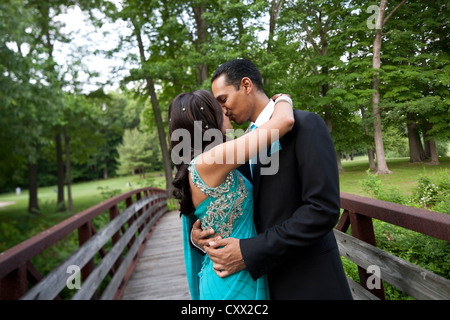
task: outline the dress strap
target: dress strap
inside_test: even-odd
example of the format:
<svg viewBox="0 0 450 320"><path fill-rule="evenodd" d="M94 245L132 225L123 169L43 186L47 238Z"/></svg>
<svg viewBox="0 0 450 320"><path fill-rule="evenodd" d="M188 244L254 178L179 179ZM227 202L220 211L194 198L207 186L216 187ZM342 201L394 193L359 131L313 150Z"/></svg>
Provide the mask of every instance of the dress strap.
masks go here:
<svg viewBox="0 0 450 320"><path fill-rule="evenodd" d="M203 194L216 198L222 194L228 192L233 184L234 180L234 175L232 171L228 174L224 182L219 186L213 188L208 186L203 180L199 174L196 167L196 163L198 156L190 162L188 169L189 173L190 173L193 184L200 189Z"/></svg>

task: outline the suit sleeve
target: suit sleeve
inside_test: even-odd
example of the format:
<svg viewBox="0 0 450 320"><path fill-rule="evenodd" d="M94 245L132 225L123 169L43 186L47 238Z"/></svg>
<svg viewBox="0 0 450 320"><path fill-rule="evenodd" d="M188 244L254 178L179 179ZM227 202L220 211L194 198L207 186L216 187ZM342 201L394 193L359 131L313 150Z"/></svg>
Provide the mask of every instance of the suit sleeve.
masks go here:
<svg viewBox="0 0 450 320"><path fill-rule="evenodd" d="M301 186L301 204L284 223L272 227L253 238L240 240L240 246L245 264L253 279L256 279L283 263L288 263L289 257L299 254L306 248L316 242L329 233L338 221L340 209L339 179L334 148L328 129L321 117L313 113L309 113L304 117L296 118L295 135L295 150L299 176L297 181Z"/></svg>

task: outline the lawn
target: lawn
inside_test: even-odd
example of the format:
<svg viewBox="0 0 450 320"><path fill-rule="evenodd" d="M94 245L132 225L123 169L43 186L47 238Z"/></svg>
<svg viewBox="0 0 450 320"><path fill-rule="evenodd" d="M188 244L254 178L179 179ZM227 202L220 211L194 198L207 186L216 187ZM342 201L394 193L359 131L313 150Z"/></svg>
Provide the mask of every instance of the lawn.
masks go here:
<svg viewBox="0 0 450 320"><path fill-rule="evenodd" d="M394 173L387 175L380 175L379 178L384 186L394 186L399 188L403 193L410 194L417 185L417 180L420 175L427 175L433 177L446 170L450 169L450 160L449 156L444 158L440 158L440 165L435 166L426 164L427 163L413 164L409 163L409 158L404 158L388 159L387 161L389 169ZM359 182L365 178L368 167L367 157L359 157L352 161L342 161L344 172L339 173L340 179L340 186L341 192L349 193L369 197L371 196L363 191Z"/></svg>
<svg viewBox="0 0 450 320"><path fill-rule="evenodd" d="M23 190L19 196L14 192L2 194L0 196L0 202L13 202L15 203L4 207L0 207L0 252L46 229L70 216L69 212L56 213L56 201L57 195L55 186L43 187L38 189L39 206L42 212L38 215L32 215L27 212L28 202L28 190ZM145 179L141 178L137 175L133 175L95 181L76 183L72 184L72 195L75 214L99 203L105 199L102 191L115 191L121 193L134 189L140 188L145 185L159 187L165 186L164 175L160 172L156 172L147 175ZM67 203L67 193L65 197ZM127 181L130 185L128 188Z"/></svg>

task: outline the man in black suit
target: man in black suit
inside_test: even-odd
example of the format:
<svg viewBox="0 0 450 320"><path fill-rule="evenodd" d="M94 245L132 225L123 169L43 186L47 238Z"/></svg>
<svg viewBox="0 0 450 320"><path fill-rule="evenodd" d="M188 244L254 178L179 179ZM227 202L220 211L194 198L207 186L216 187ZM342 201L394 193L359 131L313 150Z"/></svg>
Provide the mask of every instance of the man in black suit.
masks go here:
<svg viewBox="0 0 450 320"><path fill-rule="evenodd" d="M246 268L255 280L264 274L268 275L271 299L352 299L332 229L338 221L340 209L339 180L334 148L329 132L323 120L316 114L294 109L295 124L292 130L280 139L278 147L269 149L269 155L278 161L276 170L266 170L274 164L256 160L250 173L248 164L243 166L241 171L252 181L254 188L254 220L258 234L255 238L241 239L228 238L210 241L206 238L212 231L201 231L199 221L194 226L192 233L192 240L209 254L217 274L223 277ZM212 78L212 90L217 100L226 111L229 118L239 124L249 121L258 126L269 119L273 110L273 104L263 91L261 75L256 67L249 61L241 59L227 61L217 69Z"/></svg>

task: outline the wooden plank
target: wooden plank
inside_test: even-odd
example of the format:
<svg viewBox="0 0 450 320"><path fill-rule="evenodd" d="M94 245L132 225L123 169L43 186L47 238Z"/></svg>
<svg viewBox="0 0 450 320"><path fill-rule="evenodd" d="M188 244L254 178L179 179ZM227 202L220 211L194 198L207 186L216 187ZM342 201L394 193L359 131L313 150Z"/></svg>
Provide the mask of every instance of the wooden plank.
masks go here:
<svg viewBox="0 0 450 320"><path fill-rule="evenodd" d="M358 283L351 279L352 278L347 277L347 278L352 295L354 300L380 300L379 298L363 287Z"/></svg>
<svg viewBox="0 0 450 320"><path fill-rule="evenodd" d="M146 218L162 206L153 206L137 219L133 223L108 253L94 270L83 283L81 288L72 298L72 300L88 300L95 292L117 259L122 253L129 241L134 236L136 232L144 223ZM141 242L138 241L139 246Z"/></svg>
<svg viewBox="0 0 450 320"><path fill-rule="evenodd" d="M182 228L181 220L178 212L173 211L165 215L158 223L153 232L124 291L122 300L191 300L187 279L184 260Z"/></svg>
<svg viewBox="0 0 450 320"><path fill-rule="evenodd" d="M133 244L127 253L126 257L104 291L100 299L103 300L111 300L122 282L127 271L129 266L134 258L138 250L140 245L151 229L161 216L168 212L165 210L161 210L154 216L152 218L138 238Z"/></svg>
<svg viewBox="0 0 450 320"><path fill-rule="evenodd" d="M57 296L60 291L66 286L66 282L68 278L67 269L70 265L76 265L81 268L91 259L134 213L141 208L147 203L158 197L157 195L153 195L136 203L131 206L92 237L81 247L76 250L70 257L44 277L41 281L28 291L22 298L24 300L42 300L47 300L52 299Z"/></svg>
<svg viewBox="0 0 450 320"><path fill-rule="evenodd" d="M432 272L408 262L348 235L337 230L334 230L340 253L344 257L354 262L358 265L366 269L372 265L380 267L381 278L407 294L417 299L429 300L428 299L446 300L450 299L450 280L444 278L437 275Z"/></svg>

